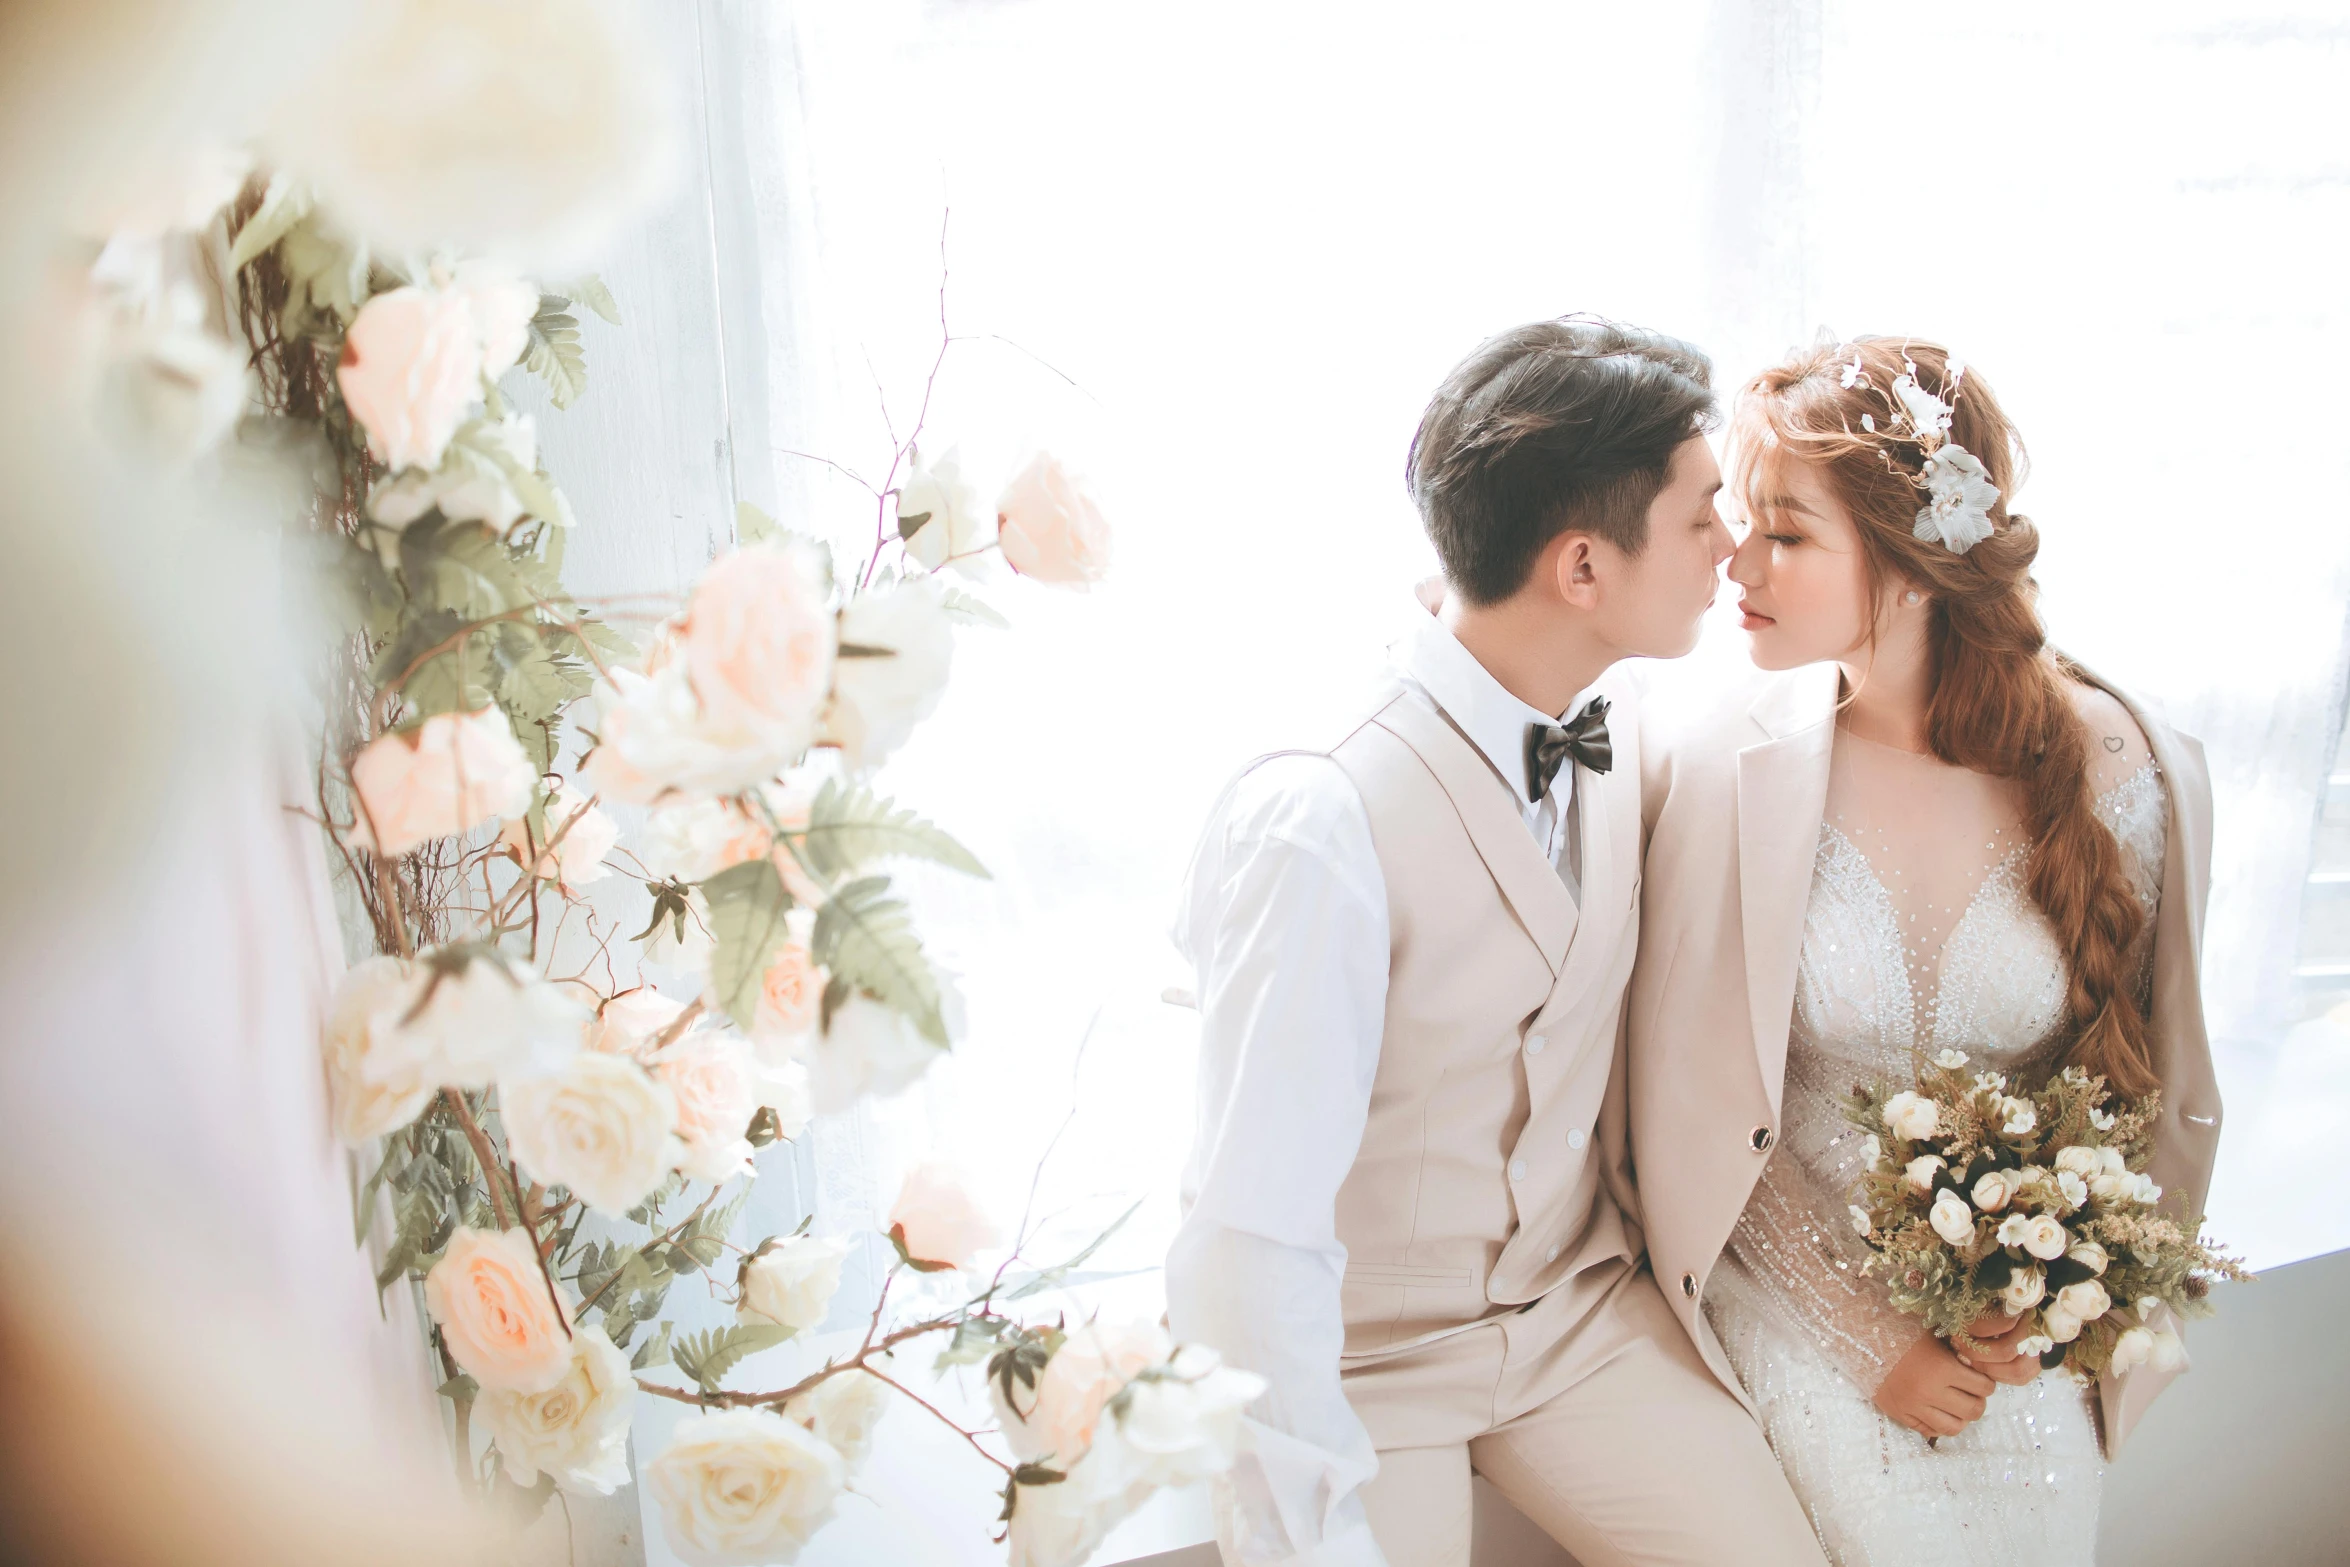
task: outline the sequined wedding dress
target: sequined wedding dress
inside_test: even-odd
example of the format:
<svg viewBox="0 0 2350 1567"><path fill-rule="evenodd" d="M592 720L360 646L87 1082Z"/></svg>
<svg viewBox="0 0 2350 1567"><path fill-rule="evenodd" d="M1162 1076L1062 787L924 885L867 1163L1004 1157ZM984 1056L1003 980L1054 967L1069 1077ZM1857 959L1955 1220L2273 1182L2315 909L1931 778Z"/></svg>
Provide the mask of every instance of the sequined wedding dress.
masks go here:
<svg viewBox="0 0 2350 1567"><path fill-rule="evenodd" d="M1846 1214L1863 1138L1838 1109L1855 1082L1909 1082L1914 1050L1962 1049L1976 1069L2044 1076L2064 1041L2057 1028L2066 987L2064 959L2022 880L2027 845L2014 786L1838 732L1809 901L1786 1069L1780 1139L1708 1289L1708 1315L1835 1567L2087 1567L2092 1562L2103 1466L2087 1392L2061 1373L1995 1391L1982 1418L1936 1446L1879 1414L1870 1395L1923 1329L1886 1305ZM2162 779L2138 743L2114 741L2096 751L2099 814L2120 843L2147 920L2136 963L2143 998L2167 824Z"/></svg>

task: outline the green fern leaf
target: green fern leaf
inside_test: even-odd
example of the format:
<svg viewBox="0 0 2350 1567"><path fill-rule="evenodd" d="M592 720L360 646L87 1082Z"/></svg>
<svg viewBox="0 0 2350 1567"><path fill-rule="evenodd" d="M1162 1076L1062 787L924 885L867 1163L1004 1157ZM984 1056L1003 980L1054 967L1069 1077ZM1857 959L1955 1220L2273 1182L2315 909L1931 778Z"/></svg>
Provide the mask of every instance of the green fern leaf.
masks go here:
<svg viewBox="0 0 2350 1567"><path fill-rule="evenodd" d="M843 885L819 908L812 940L813 957L841 983L863 990L913 1020L922 1035L943 1048L950 1043L942 1012L938 983L913 930L910 912L902 901L890 895L887 877L873 876Z"/></svg>
<svg viewBox="0 0 2350 1567"><path fill-rule="evenodd" d="M776 1325L738 1325L708 1331L676 1340L671 1347L671 1358L677 1367L707 1392L716 1392L727 1373L746 1356L787 1341L793 1330Z"/></svg>
<svg viewBox="0 0 2350 1567"><path fill-rule="evenodd" d="M558 409L566 409L586 390L587 372L576 318L567 311L569 301L558 295L543 295L538 312L529 323L527 345L523 358L526 368L547 382L551 402Z"/></svg>
<svg viewBox="0 0 2350 1567"><path fill-rule="evenodd" d="M711 926L715 941L711 973L713 993L721 1006L738 1025L748 1030L754 1020L764 974L787 935L786 917L793 903L772 860L762 858L729 868L701 884L711 910Z"/></svg>
<svg viewBox="0 0 2350 1567"><path fill-rule="evenodd" d="M925 859L983 879L990 873L959 842L927 820L880 797L861 784L844 785L837 779L828 779L811 806L810 824L804 836L804 850L812 867L828 880L867 863L888 858Z"/></svg>

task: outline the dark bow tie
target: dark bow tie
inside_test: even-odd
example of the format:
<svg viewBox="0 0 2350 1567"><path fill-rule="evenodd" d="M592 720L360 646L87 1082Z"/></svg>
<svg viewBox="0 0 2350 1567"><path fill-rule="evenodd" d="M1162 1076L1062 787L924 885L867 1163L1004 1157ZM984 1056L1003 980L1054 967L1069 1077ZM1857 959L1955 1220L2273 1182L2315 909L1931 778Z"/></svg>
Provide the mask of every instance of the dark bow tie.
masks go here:
<svg viewBox="0 0 2350 1567"><path fill-rule="evenodd" d="M1612 750L1606 720L1610 705L1605 698L1595 697L1565 726L1529 722L1525 727L1524 756L1528 801L1541 801L1564 762L1570 757L1597 774L1606 774L1612 766Z"/></svg>

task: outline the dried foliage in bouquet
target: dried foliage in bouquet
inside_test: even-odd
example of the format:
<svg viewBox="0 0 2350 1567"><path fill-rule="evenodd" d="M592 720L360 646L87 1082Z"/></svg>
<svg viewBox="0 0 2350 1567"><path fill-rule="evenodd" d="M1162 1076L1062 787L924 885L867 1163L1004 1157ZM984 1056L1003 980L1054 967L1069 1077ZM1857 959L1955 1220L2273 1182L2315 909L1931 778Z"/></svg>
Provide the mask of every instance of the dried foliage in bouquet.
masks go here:
<svg viewBox="0 0 2350 1567"><path fill-rule="evenodd" d="M2158 1206L2163 1192L2145 1172L2160 1111L2159 1095L2118 1107L2102 1078L2068 1066L2032 1095L2015 1094L2001 1073L1969 1073L1966 1054L1947 1048L1921 1067L1913 1090L1856 1089L1846 1106L1849 1119L1868 1133L1867 1163L1850 1210L1853 1227L1873 1253L1864 1268L1884 1279L1892 1306L1964 1347L1978 1347L1966 1329L1993 1312L2031 1317L2018 1349L2084 1380L2146 1364L2171 1370L2184 1362L2183 1346L2164 1315L2208 1315L2213 1282L2251 1278L2240 1263L2200 1237L2200 1217L2166 1215Z"/></svg>

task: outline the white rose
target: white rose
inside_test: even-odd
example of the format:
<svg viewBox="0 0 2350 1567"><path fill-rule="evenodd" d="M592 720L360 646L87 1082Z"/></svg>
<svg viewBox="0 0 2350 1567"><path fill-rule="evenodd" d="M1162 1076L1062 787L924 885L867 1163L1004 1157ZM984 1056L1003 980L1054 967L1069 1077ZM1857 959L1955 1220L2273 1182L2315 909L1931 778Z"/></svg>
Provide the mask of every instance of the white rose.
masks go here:
<svg viewBox="0 0 2350 1567"><path fill-rule="evenodd" d="M977 491L961 474L957 450L951 449L934 463L917 463L911 476L899 489L896 510L906 553L934 572L952 560L959 570L968 572L976 566L979 553L989 544L994 520L981 506Z"/></svg>
<svg viewBox="0 0 2350 1567"><path fill-rule="evenodd" d="M2019 1136L2029 1134L2036 1126L2036 1110L2029 1101L2017 1098L2007 1098L2000 1107L2004 1118L2002 1130L2007 1135Z"/></svg>
<svg viewBox="0 0 2350 1567"><path fill-rule="evenodd" d="M2019 1268L2012 1272L2008 1283L2000 1292L2002 1309L2010 1316L2018 1316L2041 1302L2045 1294L2045 1274L2040 1268Z"/></svg>
<svg viewBox="0 0 2350 1567"><path fill-rule="evenodd" d="M1096 503L1087 495L1073 474L1056 459L1041 452L1009 482L998 501L1000 545L1006 561L1019 573L1050 584L1082 588L1103 579L1109 570L1111 539L1108 524Z"/></svg>
<svg viewBox="0 0 2350 1567"><path fill-rule="evenodd" d="M1855 1234L1865 1239L1873 1230L1873 1222L1867 1209L1856 1204L1847 1206Z"/></svg>
<svg viewBox="0 0 2350 1567"><path fill-rule="evenodd" d="M698 883L734 866L768 855L773 840L765 826L749 817L731 801L712 798L672 799L657 805L647 818L642 855L648 872L656 878Z"/></svg>
<svg viewBox="0 0 2350 1567"><path fill-rule="evenodd" d="M909 738L914 728L938 706L949 674L954 642L939 585L930 577L915 577L854 597L839 615L839 641L843 650L835 672L833 697L825 719L825 733L840 746L847 764L858 771L878 766Z"/></svg>
<svg viewBox="0 0 2350 1567"><path fill-rule="evenodd" d="M2143 1326L2128 1328L2119 1335L2112 1351L2108 1368L2110 1374L2120 1376L2151 1360L2155 1342L2153 1333Z"/></svg>
<svg viewBox="0 0 2350 1567"><path fill-rule="evenodd" d="M432 838L462 834L496 816L519 814L529 806L538 776L513 734L505 713L493 707L469 713L443 713L427 718L413 730L388 732L365 745L352 761L350 772L359 803L352 840L394 857Z"/></svg>
<svg viewBox="0 0 2350 1567"><path fill-rule="evenodd" d="M965 1269L974 1265L978 1251L1001 1243L1001 1231L973 1195L959 1172L942 1162L932 1161L917 1166L908 1173L886 1223L887 1232L896 1237L911 1259Z"/></svg>
<svg viewBox="0 0 2350 1567"><path fill-rule="evenodd" d="M990 1394L1006 1441L1018 1458L1066 1471L1088 1453L1106 1405L1141 1371L1169 1359L1175 1346L1156 1322L1108 1322L1096 1320L1074 1327L1039 1375L1032 1393L1015 1385L1008 1399L999 1380L990 1382Z"/></svg>
<svg viewBox="0 0 2350 1567"><path fill-rule="evenodd" d="M530 843L527 815L516 815L506 822L499 838L518 864L530 864L537 877L558 879L569 888L600 881L610 873L606 858L618 842L619 825L568 782L562 782L551 793L544 812L546 834L534 845Z"/></svg>
<svg viewBox="0 0 2350 1567"><path fill-rule="evenodd" d="M386 252L426 252L436 247L509 256L552 275L565 275L606 255L609 238L659 196L677 167L678 116L655 50L627 8L568 0L505 0L489 7L460 0L409 0L398 6L365 9L336 56L318 62L302 85L277 103L268 142L272 160L311 179L350 223Z"/></svg>
<svg viewBox="0 0 2350 1567"><path fill-rule="evenodd" d="M650 1059L652 1074L676 1096L678 1134L684 1146L677 1167L691 1178L719 1182L750 1169L753 1151L744 1134L761 1105L762 1073L746 1042L730 1034L708 1029L687 1033Z"/></svg>
<svg viewBox="0 0 2350 1567"><path fill-rule="evenodd" d="M627 1440L637 1390L628 1358L603 1331L580 1330L570 1336L570 1369L552 1389L534 1393L486 1387L475 1399L475 1417L494 1441L509 1477L518 1485L533 1486L543 1471L565 1488L609 1494L630 1480Z"/></svg>
<svg viewBox="0 0 2350 1567"><path fill-rule="evenodd" d="M679 1115L673 1094L627 1055L582 1051L554 1070L501 1079L500 1112L513 1156L533 1181L563 1186L606 1217L623 1217L659 1185L684 1152L674 1134Z"/></svg>
<svg viewBox="0 0 2350 1567"><path fill-rule="evenodd" d="M847 1470L853 1473L870 1454L877 1426L888 1410L892 1389L876 1377L852 1372L829 1377L808 1393L787 1403L783 1412L841 1455Z"/></svg>
<svg viewBox="0 0 2350 1567"><path fill-rule="evenodd" d="M2117 1176L2127 1174L2128 1170L2126 1158L2120 1149L2110 1146L2102 1146L2096 1150L2099 1161L2099 1173Z"/></svg>
<svg viewBox="0 0 2350 1567"><path fill-rule="evenodd" d="M1905 1183L1921 1194L1933 1190L1938 1172L1948 1167L1943 1157L1932 1155L1922 1155L1908 1162L1904 1170Z"/></svg>
<svg viewBox="0 0 2350 1567"><path fill-rule="evenodd" d="M807 1069L795 1060L776 1064L755 1057L756 1090L761 1106L774 1112L776 1135L783 1140L797 1139L807 1128L814 1116Z"/></svg>
<svg viewBox="0 0 2350 1567"><path fill-rule="evenodd" d="M2086 1204L2089 1199L2089 1189L2082 1176L2071 1171L2062 1171L2056 1175L2056 1186L2067 1211L2077 1210Z"/></svg>
<svg viewBox="0 0 2350 1567"><path fill-rule="evenodd" d="M2042 1320L2045 1332L2056 1344L2072 1343L2080 1334L2082 1327L2080 1319L2058 1306L2051 1304L2042 1311Z"/></svg>
<svg viewBox="0 0 2350 1567"><path fill-rule="evenodd" d="M2022 1181L2021 1172L2014 1170L1992 1170L1978 1179L1973 1188L1972 1193L1975 1204L1985 1212L1996 1212L2002 1209L2012 1200Z"/></svg>
<svg viewBox="0 0 2350 1567"><path fill-rule="evenodd" d="M1883 1108L1883 1118L1888 1129L1897 1137L1911 1142L1931 1137L1939 1130L1940 1108L1934 1101L1914 1091L1904 1091L1891 1097Z"/></svg>
<svg viewBox="0 0 2350 1567"><path fill-rule="evenodd" d="M860 992L855 994L835 1010L827 1029L800 1037L790 1046L807 1068L814 1109L819 1113L837 1113L867 1094L885 1097L901 1092L940 1059L946 1052L923 1036L910 1018Z"/></svg>
<svg viewBox="0 0 2350 1567"><path fill-rule="evenodd" d="M2053 1162L2054 1167L2058 1172L2075 1174L2085 1181L2096 1174L2102 1166L2101 1150L2083 1145L2070 1145L2058 1151Z"/></svg>
<svg viewBox="0 0 2350 1567"><path fill-rule="evenodd" d="M420 1009L405 1015L382 1036L362 1072L374 1082L389 1084L423 1080L437 1087L484 1088L503 1075L553 1066L578 1049L586 1019L585 1010L557 988L524 969L510 969L493 959L476 956L460 972L424 973L419 980Z"/></svg>
<svg viewBox="0 0 2350 1567"><path fill-rule="evenodd" d="M650 675L616 667L595 686L600 742L583 767L585 775L605 798L647 805L670 795L707 796L739 794L769 779L799 756L794 736L774 726L744 719L724 720L705 711L695 693L689 659L683 652L673 652L668 662Z"/></svg>
<svg viewBox="0 0 2350 1567"><path fill-rule="evenodd" d="M2058 1291L2056 1297L2056 1307L2085 1323L2102 1317L2110 1307L2110 1300L2103 1286L2093 1279L2070 1284Z"/></svg>
<svg viewBox="0 0 2350 1567"><path fill-rule="evenodd" d="M2091 1270L2093 1275L2104 1275L2109 1265L2109 1258L2104 1248L2095 1242L2080 1242L2069 1249L2066 1254L2068 1259Z"/></svg>
<svg viewBox="0 0 2350 1567"><path fill-rule="evenodd" d="M536 469L535 427L529 414L511 413L498 420L474 418L459 428L434 469L409 468L378 484L368 497L367 511L375 521L398 530L436 508L450 522L478 521L503 535L530 510L514 487L510 469L530 473ZM549 518L560 526L568 518Z"/></svg>
<svg viewBox="0 0 2350 1567"><path fill-rule="evenodd" d="M2053 1259L2064 1254L2070 1244L2070 1236L2061 1222L2055 1217L2043 1214L2035 1216L2027 1221L2022 1245L2026 1251L2044 1261Z"/></svg>
<svg viewBox="0 0 2350 1567"><path fill-rule="evenodd" d="M797 1235L774 1241L748 1261L742 1269L738 1316L746 1321L764 1320L797 1332L820 1324L841 1281L843 1262L852 1249L846 1240Z"/></svg>
<svg viewBox="0 0 2350 1567"><path fill-rule="evenodd" d="M733 1567L790 1561L829 1518L845 1481L846 1465L838 1452L796 1422L760 1409L731 1409L682 1419L665 1452L644 1466L645 1478L660 1506L669 1543L682 1559L699 1567Z"/></svg>
<svg viewBox="0 0 2350 1567"><path fill-rule="evenodd" d="M2129 1179L2127 1174L2117 1175L2101 1170L2098 1174L2090 1178L2087 1184L2091 1196L2102 1202L2111 1203L2121 1199L2125 1193Z"/></svg>
<svg viewBox="0 0 2350 1567"><path fill-rule="evenodd" d="M411 1123L434 1097L438 1085L427 1080L413 1063L371 1078L368 1069L380 1041L396 1031L399 1017L415 1002L418 992L414 966L400 958L378 955L356 964L340 982L322 1035L334 1133L347 1146L355 1147Z"/></svg>
<svg viewBox="0 0 2350 1567"><path fill-rule="evenodd" d="M1242 1411L1267 1389L1263 1377L1224 1367L1215 1350L1196 1344L1181 1347L1161 1372L1141 1376L1129 1386L1123 1407L1114 1416L1120 1436L1139 1457L1141 1476L1158 1486L1185 1486L1230 1469L1241 1438Z"/></svg>
<svg viewBox="0 0 2350 1567"><path fill-rule="evenodd" d="M1967 1203L1954 1192L1946 1189L1937 1195L1929 1214L1930 1223L1936 1232L1946 1243L1955 1248L1964 1245L1973 1239L1974 1225L1972 1212Z"/></svg>
<svg viewBox="0 0 2350 1567"><path fill-rule="evenodd" d="M2183 1369L2188 1362L2182 1338L2175 1331L2166 1328L2152 1331L2153 1345L2149 1360L2151 1368L2158 1372L2173 1372Z"/></svg>
<svg viewBox="0 0 2350 1567"><path fill-rule="evenodd" d="M672 1025L684 1009L684 1004L664 995L649 984L615 995L604 1003L587 1036L588 1048L605 1053L635 1057L643 1054Z"/></svg>
<svg viewBox="0 0 2350 1567"><path fill-rule="evenodd" d="M1935 1064L1942 1069L1954 1071L1961 1069L1968 1064L1969 1058L1964 1052L1946 1047L1935 1056Z"/></svg>

